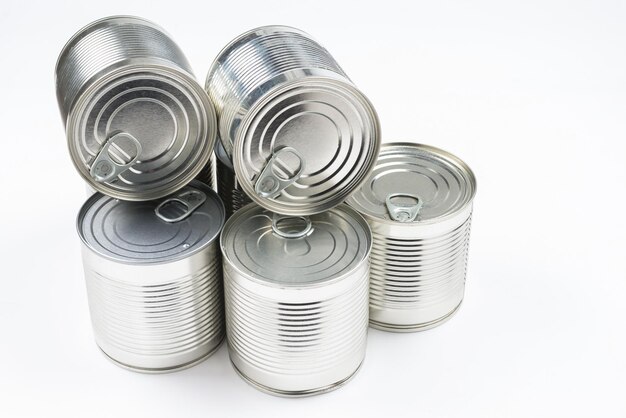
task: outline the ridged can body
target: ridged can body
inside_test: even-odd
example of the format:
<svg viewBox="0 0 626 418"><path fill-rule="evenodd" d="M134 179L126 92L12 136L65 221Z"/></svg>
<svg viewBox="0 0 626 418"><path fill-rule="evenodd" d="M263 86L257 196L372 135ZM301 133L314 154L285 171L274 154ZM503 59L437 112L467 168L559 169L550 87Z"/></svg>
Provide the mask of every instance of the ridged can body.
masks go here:
<svg viewBox="0 0 626 418"><path fill-rule="evenodd" d="M231 360L237 372L249 383L263 391L280 396L308 396L332 390L347 382L359 369L365 357L368 321L368 295L369 253L371 249L371 236L366 222L344 204L311 220L313 231L309 235L284 241L268 228L261 226L258 234L251 233L243 226L239 237L235 231L242 223L261 225L255 221L263 217L269 219L272 215L253 203L237 211L226 224L222 239L227 337ZM315 246L316 239L326 239L331 236L337 239L337 246ZM280 264L273 259L278 251L283 251L291 257ZM359 232L348 229L343 221L357 219ZM350 262L335 269L330 264L345 261L345 253L350 254ZM346 232L345 236L327 225L335 223ZM303 267L300 262L305 258L315 262ZM260 253L268 254L266 261L254 256ZM251 236L246 243L242 243L244 235ZM244 248L253 249L246 254L242 252ZM227 243L234 237L236 244ZM326 265L327 270L315 265ZM253 265L257 273L249 269Z"/></svg>
<svg viewBox="0 0 626 418"><path fill-rule="evenodd" d="M162 28L144 19L128 16L115 16L96 21L77 32L64 47L58 59L55 70L55 82L58 102L66 132L70 156L78 172L91 187L100 192L119 199L136 201L157 199L168 195L183 187L196 177L211 155L217 134L217 121L214 108L206 93L195 79L187 60L179 47Z"/></svg>
<svg viewBox="0 0 626 418"><path fill-rule="evenodd" d="M363 182L373 167L380 145L380 127L375 110L363 93L357 89L327 50L305 33L297 29L281 26L268 26L255 29L240 35L222 50L210 68L205 87L216 106L221 141L244 191L256 203L274 212L289 215L309 215L327 210L343 202L348 195Z"/></svg>
<svg viewBox="0 0 626 418"><path fill-rule="evenodd" d="M406 143L384 144L377 165L369 181L349 199L348 203L362 214L370 225L373 237L370 280L370 326L384 330L402 332L425 330L442 323L457 311L464 297L473 201L476 186L473 173L462 161L450 154L436 148L423 145ZM382 204L388 196L410 198L416 196L420 198L421 212L411 221L393 219L393 214ZM399 204L398 208L408 213L412 207Z"/></svg>
<svg viewBox="0 0 626 418"><path fill-rule="evenodd" d="M82 243L82 254L89 306L96 343L107 356L122 367L145 373L160 373L178 370L194 365L212 354L224 339L223 289L218 234L224 221L224 211L216 194L198 182L193 182L184 190L199 190L207 195L207 213L199 213L196 220L187 219L171 225L155 219L145 221L151 213L139 202L120 202L97 193L88 200L79 214L78 227ZM214 223L211 227L197 232L205 223ZM146 202L151 210L156 203Z"/></svg>
<svg viewBox="0 0 626 418"><path fill-rule="evenodd" d="M224 204L227 218L231 216L233 213L252 202L243 190L236 177L232 164L229 160L219 140L215 149L216 179L217 189L218 193Z"/></svg>

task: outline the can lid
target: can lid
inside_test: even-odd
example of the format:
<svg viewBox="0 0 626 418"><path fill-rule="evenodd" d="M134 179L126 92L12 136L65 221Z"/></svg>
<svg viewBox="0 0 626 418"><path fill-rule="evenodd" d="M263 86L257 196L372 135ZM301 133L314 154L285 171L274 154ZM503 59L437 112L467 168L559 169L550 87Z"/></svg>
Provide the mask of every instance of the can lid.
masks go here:
<svg viewBox="0 0 626 418"><path fill-rule="evenodd" d="M376 166L368 179L346 202L363 214L388 221L408 223L435 220L456 213L472 202L476 189L476 181L474 175L468 166L455 156L437 148L421 144L407 143L389 143L383 144Z"/></svg>
<svg viewBox="0 0 626 418"><path fill-rule="evenodd" d="M64 48L57 64L57 85L61 82L75 90L80 76L91 75L74 94L67 96L68 92L58 91L66 119L66 133L70 155L81 176L97 191L124 200L148 200L161 198L181 188L196 177L209 160L217 134L217 120L214 107L207 94L195 79L182 52L161 28L142 19L129 17L111 17L94 22L77 33ZM101 60L84 52L101 49ZM63 102L72 98L71 104Z"/></svg>
<svg viewBox="0 0 626 418"><path fill-rule="evenodd" d="M198 251L216 239L225 221L225 211L222 203L217 194L207 186L198 181L194 181L189 185L164 199L153 201L137 202L121 201L96 192L83 206L78 214L77 225L78 233L85 245L93 251L103 256L118 261L132 263L163 263L185 258Z"/></svg>
<svg viewBox="0 0 626 418"><path fill-rule="evenodd" d="M291 215L309 215L327 210L343 202L367 177L374 165L380 146L380 129L376 112L366 97L357 89L346 81L320 77L309 77L282 85L270 92L251 109L243 120L234 144L233 166L244 191L258 204L274 212Z"/></svg>
<svg viewBox="0 0 626 418"><path fill-rule="evenodd" d="M227 222L221 235L221 245L224 258L237 270L249 278L274 285L299 287L314 285L342 277L348 274L367 260L371 247L371 232L365 220L354 210L343 204L323 213L309 216L293 217L278 215L254 204L250 204L235 213Z"/></svg>

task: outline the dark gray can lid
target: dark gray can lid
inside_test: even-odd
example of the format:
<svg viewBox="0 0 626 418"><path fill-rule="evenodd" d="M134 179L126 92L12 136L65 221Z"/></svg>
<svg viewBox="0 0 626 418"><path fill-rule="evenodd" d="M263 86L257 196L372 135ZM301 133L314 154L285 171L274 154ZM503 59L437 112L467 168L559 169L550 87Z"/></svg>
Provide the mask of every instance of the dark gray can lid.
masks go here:
<svg viewBox="0 0 626 418"><path fill-rule="evenodd" d="M170 262L185 258L200 250L216 240L223 226L225 219L225 212L223 204L217 194L207 186L198 181L192 181L189 185L164 199L138 202L123 201L98 193L94 194L81 208L77 221L78 233L85 245L93 251L105 257L123 262L142 264Z"/></svg>

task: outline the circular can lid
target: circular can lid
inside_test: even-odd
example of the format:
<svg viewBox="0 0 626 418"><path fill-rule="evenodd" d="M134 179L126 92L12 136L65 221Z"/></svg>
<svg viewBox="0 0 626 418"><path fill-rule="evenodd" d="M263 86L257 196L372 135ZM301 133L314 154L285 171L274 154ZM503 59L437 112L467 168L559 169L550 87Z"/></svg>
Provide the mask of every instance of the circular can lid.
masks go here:
<svg viewBox="0 0 626 418"><path fill-rule="evenodd" d="M233 166L244 191L258 204L274 212L290 215L308 215L323 212L343 202L367 177L373 168L380 145L380 130L378 118L372 105L362 93L347 81L321 77L308 77L282 85L269 93L252 108L244 119L235 140L233 156Z"/></svg>
<svg viewBox="0 0 626 418"><path fill-rule="evenodd" d="M140 65L133 68L129 67L101 79L88 91L81 98L70 114L67 126L68 142L71 156L80 173L93 188L107 195L126 200L147 200L160 198L182 187L194 178L206 164L210 157L216 138L216 118L214 109L205 93L188 74L169 68L156 66Z"/></svg>
<svg viewBox="0 0 626 418"><path fill-rule="evenodd" d="M217 120L214 107L203 88L196 81L182 52L169 36L159 26L140 18L115 16L97 21L80 30L64 47L57 64L57 83L62 79L63 85L74 92L58 91L65 117L67 141L72 160L82 177L97 191L122 200L151 200L166 196L181 188L196 177L209 160L217 134ZM94 49L101 51L100 55L93 54Z"/></svg>
<svg viewBox="0 0 626 418"><path fill-rule="evenodd" d="M367 216L393 222L426 222L455 214L472 202L476 189L476 180L470 168L458 158L440 149L426 145L410 143L388 143L383 145L376 165L367 181L347 200L348 204Z"/></svg>
<svg viewBox="0 0 626 418"><path fill-rule="evenodd" d="M99 193L94 194L82 207L77 218L77 227L80 238L86 246L99 255L117 261L135 264L166 263L185 258L200 250L217 239L225 220L225 210L220 198L209 187L198 181L193 181L187 186L170 196L161 200L137 202L121 201Z"/></svg>
<svg viewBox="0 0 626 418"><path fill-rule="evenodd" d="M262 283L281 286L304 287L326 282L347 275L368 259L372 243L371 234L368 224L356 211L344 204L323 213L304 217L289 217L275 214L253 203L236 212L227 222L222 233L221 242L222 253L229 264L242 274Z"/></svg>

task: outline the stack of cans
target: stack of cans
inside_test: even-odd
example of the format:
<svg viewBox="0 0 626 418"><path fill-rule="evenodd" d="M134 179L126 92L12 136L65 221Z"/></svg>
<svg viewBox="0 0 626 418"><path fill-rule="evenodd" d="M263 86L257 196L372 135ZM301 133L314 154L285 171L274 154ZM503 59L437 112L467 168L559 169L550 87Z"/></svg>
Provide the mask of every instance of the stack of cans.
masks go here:
<svg viewBox="0 0 626 418"><path fill-rule="evenodd" d="M455 313L463 299L475 178L470 170L460 159L433 147L408 143L381 145L380 123L372 104L347 76L328 51L303 31L283 26L260 27L238 36L219 53L209 71L204 89L199 86L183 53L166 32L155 24L136 17L113 17L99 20L79 31L64 47L56 67L57 93L72 162L94 193L78 212L78 232L83 244L83 263L95 340L104 353L121 366L144 372L166 372L188 367L211 355L226 335L232 366L247 382L266 392L286 396L305 396L329 391L349 381L362 365L366 350L368 325L391 331L413 331L435 326Z"/></svg>

